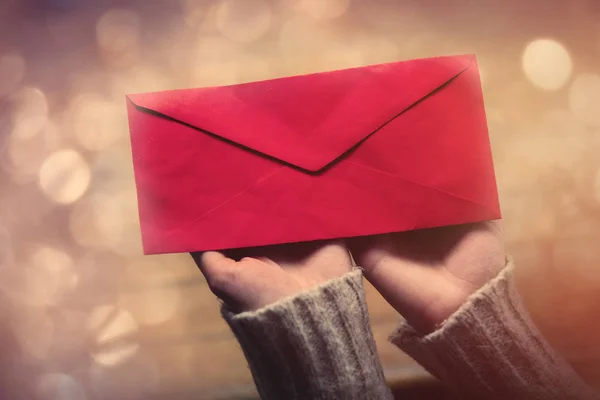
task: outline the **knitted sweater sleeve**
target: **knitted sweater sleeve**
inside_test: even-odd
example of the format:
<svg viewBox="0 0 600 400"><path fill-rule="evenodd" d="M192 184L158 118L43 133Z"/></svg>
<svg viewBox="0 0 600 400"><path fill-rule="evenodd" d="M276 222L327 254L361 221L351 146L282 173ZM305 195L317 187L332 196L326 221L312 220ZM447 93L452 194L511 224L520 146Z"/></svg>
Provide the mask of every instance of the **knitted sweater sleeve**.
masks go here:
<svg viewBox="0 0 600 400"><path fill-rule="evenodd" d="M258 391L262 399L316 399L392 399L391 393L386 384L370 326L361 271L357 269L340 278L328 282L311 290L267 306L256 311L234 314L223 308L222 313L239 342L247 360Z"/></svg>
<svg viewBox="0 0 600 400"><path fill-rule="evenodd" d="M564 359L552 349L533 324L515 287L513 261L509 261L505 269L496 277L474 294L449 318L435 331L427 335L421 335L404 321L389 339L457 393L467 398L486 399L519 399L536 400L596 399L600 397L592 392Z"/></svg>
<svg viewBox="0 0 600 400"><path fill-rule="evenodd" d="M357 270L307 292L280 301L256 311L236 314L223 309L223 315L236 336L246 356L258 390L262 399L392 399L384 378L369 323L361 272ZM391 338L392 342L412 357L459 395L477 399L572 399L583 400L599 398L546 342L530 320L514 285L513 267L510 263L498 276L479 290L433 333L420 335L404 321Z"/></svg>

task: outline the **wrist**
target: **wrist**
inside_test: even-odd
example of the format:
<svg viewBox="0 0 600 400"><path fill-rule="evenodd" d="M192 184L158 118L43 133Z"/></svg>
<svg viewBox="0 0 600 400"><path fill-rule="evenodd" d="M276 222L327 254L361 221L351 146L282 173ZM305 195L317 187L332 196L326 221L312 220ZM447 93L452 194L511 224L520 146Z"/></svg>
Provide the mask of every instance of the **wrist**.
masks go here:
<svg viewBox="0 0 600 400"><path fill-rule="evenodd" d="M362 276L361 270L357 268L347 268L349 269L340 270L333 274L314 275L309 277L301 276L295 276L288 274L281 273L276 279L272 279L263 283L262 287L255 290L243 292L241 296L237 293L238 300L231 303L227 301L223 302L225 309L233 313L256 312L266 310L274 306L276 307L282 304L296 299L305 297L320 291L322 288L348 278L356 273ZM231 294L228 298L234 298L235 294Z"/></svg>
<svg viewBox="0 0 600 400"><path fill-rule="evenodd" d="M420 313L414 313L417 315L406 315L405 318L408 324L412 326L417 332L424 335L429 334L437 330L447 320L460 309L460 308L476 290L470 292L456 293L442 297L432 303Z"/></svg>
<svg viewBox="0 0 600 400"><path fill-rule="evenodd" d="M390 396L381 367L370 327L362 277L358 268L336 279L332 279L303 293L284 299L256 311L233 315L225 311L223 315L239 342L248 362L261 397L270 399L305 398L356 398L358 392L365 398L386 399Z"/></svg>
<svg viewBox="0 0 600 400"><path fill-rule="evenodd" d="M451 318L488 284L499 276L497 275L511 264L507 258L507 262L486 277L475 284L468 282L461 284L448 285L438 292L438 295L418 312L416 313L405 315L406 322L421 334L429 334L439 329L445 322Z"/></svg>

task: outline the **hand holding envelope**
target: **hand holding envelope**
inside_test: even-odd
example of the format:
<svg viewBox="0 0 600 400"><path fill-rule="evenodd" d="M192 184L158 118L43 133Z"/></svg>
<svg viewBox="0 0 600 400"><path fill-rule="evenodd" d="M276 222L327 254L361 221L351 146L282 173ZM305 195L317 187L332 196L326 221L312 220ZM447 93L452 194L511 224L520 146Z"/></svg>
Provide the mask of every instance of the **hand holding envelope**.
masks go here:
<svg viewBox="0 0 600 400"><path fill-rule="evenodd" d="M477 64L474 55L415 60L221 87L180 90L128 96L128 111L143 244L146 254L216 250L355 237L483 221L501 218Z"/></svg>
<svg viewBox="0 0 600 400"><path fill-rule="evenodd" d="M285 298L291 297L331 280L342 276L353 269L353 264L348 250L342 240L332 242L308 242L244 249L240 251L226 252L227 256L219 252L191 253L194 259L207 280L208 286L215 295L226 303L230 311L239 312L256 310Z"/></svg>
<svg viewBox="0 0 600 400"><path fill-rule="evenodd" d="M230 310L237 312L256 310L284 298L293 296L333 279L341 277L352 269L353 263L349 256L349 250L364 271L364 275L383 296L408 322L415 329L423 334L429 333L449 317L477 290L501 271L505 265L505 253L502 233L498 221L470 224L349 239L348 246L340 241L299 243L248 249L228 252L226 256L218 252L192 253L194 259L206 278L213 293L227 304Z"/></svg>
<svg viewBox="0 0 600 400"><path fill-rule="evenodd" d="M348 244L355 259L364 269L364 275L391 305L418 331L424 335L432 332L458 309L472 294L497 275L506 266L506 257L500 221L485 222L351 239Z"/></svg>
<svg viewBox="0 0 600 400"><path fill-rule="evenodd" d="M127 98L143 243L146 254L170 252L207 252L196 258L214 291L242 309L253 309L346 273L351 267L345 243L328 241L346 238L366 275L394 307L426 331L505 265L501 233L490 223L468 224L501 218L477 64L474 55L423 59L229 86L132 95ZM245 257L238 261L211 250L239 249ZM439 299L435 309L427 313L432 298ZM300 248L299 258L289 257ZM467 224L440 229L422 229Z"/></svg>

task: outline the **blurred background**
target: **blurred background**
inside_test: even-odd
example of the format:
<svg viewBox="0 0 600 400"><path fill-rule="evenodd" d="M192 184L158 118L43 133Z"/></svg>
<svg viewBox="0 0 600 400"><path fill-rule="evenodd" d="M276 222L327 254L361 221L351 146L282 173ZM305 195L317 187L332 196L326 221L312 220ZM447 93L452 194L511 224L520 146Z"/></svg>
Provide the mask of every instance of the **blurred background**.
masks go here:
<svg viewBox="0 0 600 400"><path fill-rule="evenodd" d="M242 354L219 315L217 303L188 255L142 256L124 96L130 93L226 84L429 56L475 53L479 59L509 250L517 259L519 286L535 322L551 342L589 383L600 386L600 207L600 1L594 0L456 1L412 0L190 0L154 1L0 0L0 399L84 400L98 399L251 399L255 391ZM399 318L370 287L368 295L376 339L388 380L403 389L427 378L427 374L386 341Z"/></svg>

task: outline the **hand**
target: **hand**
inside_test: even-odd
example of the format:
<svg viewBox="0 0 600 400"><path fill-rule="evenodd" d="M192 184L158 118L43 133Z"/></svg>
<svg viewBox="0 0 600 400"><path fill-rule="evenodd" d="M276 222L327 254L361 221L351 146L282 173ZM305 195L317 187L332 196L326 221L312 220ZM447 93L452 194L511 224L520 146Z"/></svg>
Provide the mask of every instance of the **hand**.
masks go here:
<svg viewBox="0 0 600 400"><path fill-rule="evenodd" d="M211 291L231 309L237 312L255 310L289 296L293 296L335 278L340 277L352 269L353 265L348 251L342 241L334 242L318 242L291 244L229 251L225 255L218 252L192 253L192 256L206 278Z"/></svg>
<svg viewBox="0 0 600 400"><path fill-rule="evenodd" d="M467 299L473 293L498 274L505 265L506 259L502 234L499 222L480 223L366 237L357 238L350 241L349 246L359 266L363 267L365 276L383 296L415 329L424 334L434 331L437 326L453 314Z"/></svg>

